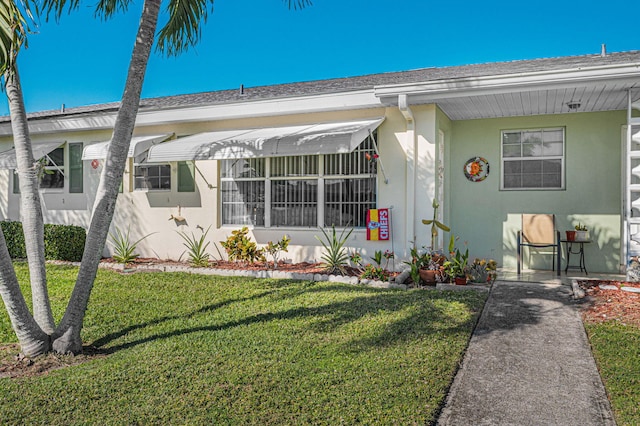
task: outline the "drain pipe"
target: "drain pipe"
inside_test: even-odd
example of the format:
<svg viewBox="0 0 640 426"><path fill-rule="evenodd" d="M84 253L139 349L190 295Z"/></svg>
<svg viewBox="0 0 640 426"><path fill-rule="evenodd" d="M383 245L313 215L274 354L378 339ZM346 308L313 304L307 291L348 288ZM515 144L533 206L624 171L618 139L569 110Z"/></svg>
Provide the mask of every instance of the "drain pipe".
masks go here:
<svg viewBox="0 0 640 426"><path fill-rule="evenodd" d="M417 245L417 239L415 227L416 207L416 202L417 196L416 192L417 166L417 159L418 147L414 116L409 104L408 98L406 94L400 94L398 97L398 107L406 122L406 162L407 166L406 181L406 198L405 205L408 207L406 213L406 236Z"/></svg>

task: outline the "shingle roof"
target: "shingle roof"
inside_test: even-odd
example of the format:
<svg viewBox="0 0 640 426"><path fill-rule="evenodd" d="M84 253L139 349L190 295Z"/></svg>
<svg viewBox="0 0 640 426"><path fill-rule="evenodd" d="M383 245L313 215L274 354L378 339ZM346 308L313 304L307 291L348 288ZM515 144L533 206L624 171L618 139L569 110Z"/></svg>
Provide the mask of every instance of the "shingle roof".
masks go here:
<svg viewBox="0 0 640 426"><path fill-rule="evenodd" d="M605 57L599 54L490 63L445 67L437 67L350 77L253 87L244 88L243 93L238 89L206 92L142 99L140 105L141 111L182 107L200 106L315 95L372 89L376 86L489 76L569 69L575 69L632 63L640 63L640 51L608 53ZM120 102L100 104L57 110L43 111L29 114L29 119L38 119L89 114L99 112L116 111ZM9 116L0 117L0 122L9 121Z"/></svg>

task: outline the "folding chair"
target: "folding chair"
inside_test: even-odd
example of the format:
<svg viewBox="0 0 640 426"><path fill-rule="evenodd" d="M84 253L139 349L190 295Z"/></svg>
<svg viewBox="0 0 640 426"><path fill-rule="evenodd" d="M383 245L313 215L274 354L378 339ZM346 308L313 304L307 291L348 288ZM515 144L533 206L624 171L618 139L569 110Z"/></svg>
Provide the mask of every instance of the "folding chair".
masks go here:
<svg viewBox="0 0 640 426"><path fill-rule="evenodd" d="M520 275L522 266L522 247L545 248L553 248L552 270L557 270L557 275L560 276L561 262L560 232L555 229L555 216L552 214L522 214L522 225L521 229L517 234L517 274Z"/></svg>

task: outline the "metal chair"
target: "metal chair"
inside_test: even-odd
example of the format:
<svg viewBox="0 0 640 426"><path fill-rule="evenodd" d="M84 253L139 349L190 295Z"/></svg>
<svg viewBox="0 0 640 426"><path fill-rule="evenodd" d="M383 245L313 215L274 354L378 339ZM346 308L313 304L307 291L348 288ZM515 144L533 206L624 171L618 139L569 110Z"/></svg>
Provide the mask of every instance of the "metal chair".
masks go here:
<svg viewBox="0 0 640 426"><path fill-rule="evenodd" d="M522 225L521 229L517 234L517 274L520 275L522 266L522 247L543 248L553 248L552 270L557 270L557 275L560 276L561 262L560 232L555 229L555 216L552 214L522 214Z"/></svg>

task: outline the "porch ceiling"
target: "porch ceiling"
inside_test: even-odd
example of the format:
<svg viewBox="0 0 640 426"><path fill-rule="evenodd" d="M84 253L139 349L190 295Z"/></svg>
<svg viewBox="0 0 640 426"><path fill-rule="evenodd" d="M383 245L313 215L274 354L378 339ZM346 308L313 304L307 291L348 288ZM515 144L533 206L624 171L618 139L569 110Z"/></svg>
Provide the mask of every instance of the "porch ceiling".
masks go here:
<svg viewBox="0 0 640 426"><path fill-rule="evenodd" d="M626 83L612 83L564 88L543 89L532 91L522 91L476 95L470 95L452 98L450 97L434 98L430 100L438 105L453 120L461 120L550 114L571 113L567 104L571 102L578 102L580 105L576 112L589 112L619 110L625 110L627 106L627 91L630 86Z"/></svg>

